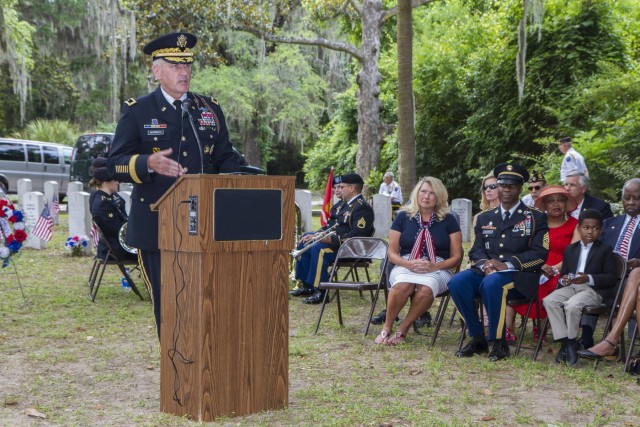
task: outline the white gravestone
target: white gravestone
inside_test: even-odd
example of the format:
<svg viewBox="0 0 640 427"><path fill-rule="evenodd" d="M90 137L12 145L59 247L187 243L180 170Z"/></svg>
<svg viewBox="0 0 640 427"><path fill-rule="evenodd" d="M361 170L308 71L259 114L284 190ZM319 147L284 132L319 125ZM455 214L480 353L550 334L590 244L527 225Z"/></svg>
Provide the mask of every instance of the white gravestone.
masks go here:
<svg viewBox="0 0 640 427"><path fill-rule="evenodd" d="M118 191L118 195L125 201L125 208L127 215L129 215L131 207L131 191Z"/></svg>
<svg viewBox="0 0 640 427"><path fill-rule="evenodd" d="M67 201L68 199L68 195L75 192L79 192L83 191L83 186L82 182L78 181L70 181L67 185L67 193L66 191L67 197Z"/></svg>
<svg viewBox="0 0 640 427"><path fill-rule="evenodd" d="M384 238L388 238L389 233L392 222L392 215L391 196L384 194L375 194L373 197L374 223L375 232L373 237Z"/></svg>
<svg viewBox="0 0 640 427"><path fill-rule="evenodd" d="M32 234L36 224L44 207L44 195L39 192L28 192L23 195L23 202L24 204L22 209L24 217L25 224L28 231L28 236L23 245L26 247L37 249L46 249L47 245L47 242L40 239Z"/></svg>
<svg viewBox="0 0 640 427"><path fill-rule="evenodd" d="M52 218L54 226L59 224L58 213L54 213L52 208L53 206L53 201L58 199L59 189L59 183L56 181L46 181L44 184L44 194L45 202L47 202L51 211Z"/></svg>
<svg viewBox="0 0 640 427"><path fill-rule="evenodd" d="M25 194L32 191L32 180L25 178L17 180L17 189L18 203L21 209L23 209L24 203L23 199Z"/></svg>
<svg viewBox="0 0 640 427"><path fill-rule="evenodd" d="M131 183L119 183L119 188L118 192L127 192L131 193L133 190L133 184Z"/></svg>
<svg viewBox="0 0 640 427"><path fill-rule="evenodd" d="M451 210L457 213L459 217L460 223L460 227L462 232L463 242L469 242L471 234L472 214L472 204L471 200L467 199L453 199L451 205Z"/></svg>
<svg viewBox="0 0 640 427"><path fill-rule="evenodd" d="M84 236L89 239L89 243L84 251L85 255L90 255L92 248L92 244L90 241L90 230L92 226L92 219L89 207L89 193L82 191L69 193L67 194L68 202L69 232L69 237L76 236L80 238Z"/></svg>
<svg viewBox="0 0 640 427"><path fill-rule="evenodd" d="M295 189L295 201L298 206L300 210L302 221L302 232L308 232L313 231L312 220L312 199L311 192L307 190L303 190Z"/></svg>

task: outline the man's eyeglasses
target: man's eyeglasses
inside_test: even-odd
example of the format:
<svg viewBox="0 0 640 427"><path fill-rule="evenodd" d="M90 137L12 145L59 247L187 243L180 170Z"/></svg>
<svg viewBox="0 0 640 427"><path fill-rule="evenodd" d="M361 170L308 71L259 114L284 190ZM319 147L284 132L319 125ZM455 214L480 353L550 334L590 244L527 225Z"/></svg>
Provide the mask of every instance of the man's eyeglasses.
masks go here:
<svg viewBox="0 0 640 427"><path fill-rule="evenodd" d="M493 190L497 188L497 184L490 184L488 185L484 185L484 191L489 190Z"/></svg>
<svg viewBox="0 0 640 427"><path fill-rule="evenodd" d="M530 191L535 191L533 190L537 191L541 189L543 187L539 186L529 186L528 189Z"/></svg>

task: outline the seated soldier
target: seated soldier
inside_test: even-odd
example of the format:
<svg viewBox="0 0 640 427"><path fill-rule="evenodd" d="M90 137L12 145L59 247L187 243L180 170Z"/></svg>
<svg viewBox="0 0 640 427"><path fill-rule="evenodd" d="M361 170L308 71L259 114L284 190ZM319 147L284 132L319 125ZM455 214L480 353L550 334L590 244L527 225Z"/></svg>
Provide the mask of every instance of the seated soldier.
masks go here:
<svg viewBox="0 0 640 427"><path fill-rule="evenodd" d="M539 285L540 270L547 257L549 246L549 238L546 214L534 208L528 207L519 200L523 183L529 179L529 173L523 166L512 163L501 163L494 170L494 175L497 179L500 202L500 206L481 213L478 217L474 228L475 240L469 255L472 267L453 276L449 283L449 290L452 298L467 324L471 341L456 354L457 357L468 357L488 351L488 342L493 344L489 357L492 362L509 357L509 349L505 335L505 315L507 296L514 298L529 297L535 294ZM476 297L482 297L488 317L488 337L486 337L483 325L479 319L476 304Z"/></svg>
<svg viewBox="0 0 640 427"><path fill-rule="evenodd" d="M546 179L542 173L538 172L534 172L531 177L528 181L528 186L529 194L525 195L521 200L528 206L534 206L535 202L539 197L541 191L545 188L547 184Z"/></svg>
<svg viewBox="0 0 640 427"><path fill-rule="evenodd" d="M324 291L320 291L316 286L323 281L327 281L329 277L328 267L335 260L337 251L343 241L352 237L370 237L374 231L373 225L374 215L373 210L361 194L365 182L357 173L342 175L342 182L336 186L339 190L343 201L335 214L335 219L328 223L326 229L337 224L334 235L325 237L312 245L310 249L306 250L296 262L295 278L302 282L304 292L298 295L311 295L303 301L308 304L318 304L322 302L324 297ZM313 234L301 238L301 247L308 241L312 239Z"/></svg>
<svg viewBox="0 0 640 427"><path fill-rule="evenodd" d="M92 187L97 187L97 190L90 195L90 209L93 220L100 229L112 248L115 257L120 260L137 260L137 254L130 253L121 246L119 239L119 232L121 228L127 221L127 215L125 207L125 201L117 193L119 182L111 178L107 169L107 158L98 157L92 162L93 177L89 184ZM107 255L108 248L102 238L98 244L98 257L103 260Z"/></svg>
<svg viewBox="0 0 640 427"><path fill-rule="evenodd" d="M300 239L296 248L298 251L307 245L310 241L314 239L314 236L318 236L323 232L330 228L337 223L337 212L341 209L343 202L341 195L341 189L340 185L342 181L342 176L334 176L332 183L333 195L339 200L331 206L329 218L328 216L326 225L317 232L308 232L303 234ZM300 280L296 280L296 287L288 293L293 296L311 296L315 292L313 287L304 287Z"/></svg>
<svg viewBox="0 0 640 427"><path fill-rule="evenodd" d="M576 339L583 307L587 305L598 305L605 299L611 299L615 296L612 293L616 280L616 269L611 246L598 239L602 230L602 214L594 209L588 209L580 213L578 228L581 240L571 244L565 249L558 284L559 288L544 298L543 303L548 315L553 334L554 340L562 342L556 358L557 363L567 362L571 366L577 366L579 361L578 353L579 345Z"/></svg>

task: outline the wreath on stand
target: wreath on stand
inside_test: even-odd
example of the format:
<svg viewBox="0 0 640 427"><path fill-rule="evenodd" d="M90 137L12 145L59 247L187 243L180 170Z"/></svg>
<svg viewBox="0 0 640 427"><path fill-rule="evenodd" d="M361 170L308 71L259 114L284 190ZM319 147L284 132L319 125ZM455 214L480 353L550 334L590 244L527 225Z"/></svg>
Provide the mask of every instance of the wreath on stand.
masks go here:
<svg viewBox="0 0 640 427"><path fill-rule="evenodd" d="M0 256L1 268L7 267L13 256L18 253L27 237L25 224L23 221L24 217L22 211L16 209L12 202L4 196L0 200Z"/></svg>

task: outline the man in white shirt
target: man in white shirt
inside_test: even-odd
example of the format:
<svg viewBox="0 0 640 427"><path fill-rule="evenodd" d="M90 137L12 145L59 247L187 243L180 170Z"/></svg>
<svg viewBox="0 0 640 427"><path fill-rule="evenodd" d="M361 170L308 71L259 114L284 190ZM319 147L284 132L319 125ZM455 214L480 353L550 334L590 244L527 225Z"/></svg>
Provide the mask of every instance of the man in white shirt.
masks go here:
<svg viewBox="0 0 640 427"><path fill-rule="evenodd" d="M566 178L570 173L575 172L581 173L588 177L589 175L583 156L572 147L572 141L570 137L565 137L558 140L558 148L564 156L561 166L560 173L560 179L563 184Z"/></svg>
<svg viewBox="0 0 640 427"><path fill-rule="evenodd" d="M402 205L403 200L400 185L394 181L394 177L393 173L389 171L390 172L386 172L383 178L383 181L380 186L379 194L384 194L390 196L393 205Z"/></svg>

